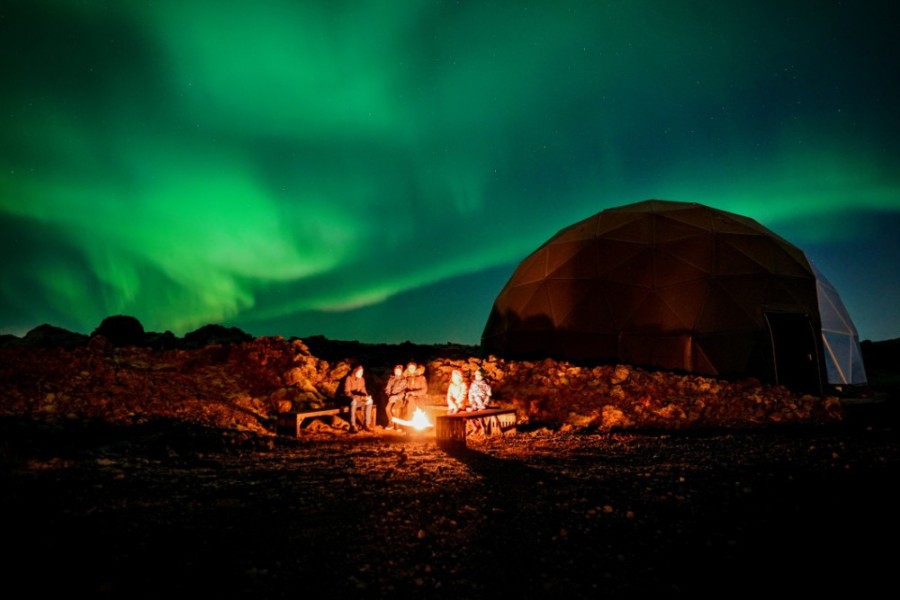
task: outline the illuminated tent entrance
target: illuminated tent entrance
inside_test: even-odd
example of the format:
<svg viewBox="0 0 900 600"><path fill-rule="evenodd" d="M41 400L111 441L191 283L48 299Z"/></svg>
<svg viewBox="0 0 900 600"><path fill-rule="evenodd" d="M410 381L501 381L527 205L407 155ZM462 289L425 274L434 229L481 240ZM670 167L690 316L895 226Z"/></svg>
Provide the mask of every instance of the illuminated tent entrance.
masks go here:
<svg viewBox="0 0 900 600"><path fill-rule="evenodd" d="M551 357L583 363L617 362L722 377L755 376L766 382L783 384L796 391L823 393L823 386L863 385L866 381L857 332L836 290L799 249L752 219L694 203L649 200L606 210L563 229L522 261L495 300L481 338L483 351L517 359Z"/></svg>

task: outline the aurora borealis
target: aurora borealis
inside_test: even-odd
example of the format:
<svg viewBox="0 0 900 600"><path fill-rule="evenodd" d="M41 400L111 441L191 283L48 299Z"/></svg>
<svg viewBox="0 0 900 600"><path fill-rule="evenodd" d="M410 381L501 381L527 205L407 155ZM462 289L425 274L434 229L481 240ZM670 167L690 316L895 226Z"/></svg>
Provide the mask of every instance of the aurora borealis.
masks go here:
<svg viewBox="0 0 900 600"><path fill-rule="evenodd" d="M840 292L863 340L900 338L900 78L897 74L896 8L890 2L785 1L460 2L163 0L155 2L13 0L0 9L0 251L0 332L21 335L43 323L89 333L109 314L134 315L147 330L183 333L212 322L237 327L254 335L315 336L371 342L478 343L491 303L520 260L562 228L606 208L653 198L700 203L749 216L803 249Z"/></svg>

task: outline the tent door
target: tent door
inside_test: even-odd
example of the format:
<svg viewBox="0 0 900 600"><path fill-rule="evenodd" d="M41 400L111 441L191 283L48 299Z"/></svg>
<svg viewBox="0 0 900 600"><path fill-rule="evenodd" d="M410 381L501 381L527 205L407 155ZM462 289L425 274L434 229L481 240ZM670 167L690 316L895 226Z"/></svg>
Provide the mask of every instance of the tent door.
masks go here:
<svg viewBox="0 0 900 600"><path fill-rule="evenodd" d="M797 313L784 313L770 312L765 315L767 321L771 343L776 384L782 385L795 392L822 395L822 390L819 363L819 354L814 329L808 315Z"/></svg>

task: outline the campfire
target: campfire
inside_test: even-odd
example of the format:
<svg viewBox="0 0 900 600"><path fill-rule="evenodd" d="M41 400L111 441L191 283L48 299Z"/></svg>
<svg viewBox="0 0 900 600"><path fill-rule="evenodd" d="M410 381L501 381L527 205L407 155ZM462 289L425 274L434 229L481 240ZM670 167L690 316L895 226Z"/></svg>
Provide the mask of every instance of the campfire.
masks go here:
<svg viewBox="0 0 900 600"><path fill-rule="evenodd" d="M396 417L392 418L393 422L402 425L414 428L415 430L420 431L433 426L429 421L427 416L421 408L416 408L411 419L407 420Z"/></svg>

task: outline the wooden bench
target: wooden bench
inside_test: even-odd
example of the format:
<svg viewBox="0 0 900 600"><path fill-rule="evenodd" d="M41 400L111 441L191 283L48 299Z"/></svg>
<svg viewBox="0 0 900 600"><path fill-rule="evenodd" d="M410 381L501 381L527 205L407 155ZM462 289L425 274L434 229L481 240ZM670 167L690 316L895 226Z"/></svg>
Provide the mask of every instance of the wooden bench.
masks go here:
<svg viewBox="0 0 900 600"><path fill-rule="evenodd" d="M481 426L481 430L487 435L498 433L504 434L508 432L515 432L517 421L516 409L489 408L476 411L465 411L453 414L436 416L436 437L438 445L465 446L468 429L473 422Z"/></svg>
<svg viewBox="0 0 900 600"><path fill-rule="evenodd" d="M345 406L336 406L324 408L301 411L293 411L278 414L276 422L276 432L283 433L299 438L302 425L306 419L324 416L330 416L342 414L349 414L350 409L349 405Z"/></svg>

